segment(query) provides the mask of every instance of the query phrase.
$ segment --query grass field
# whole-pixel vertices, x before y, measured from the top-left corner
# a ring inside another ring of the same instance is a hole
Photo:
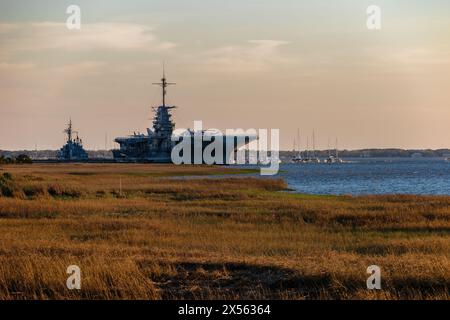
[[[228,178],[170,179],[175,176],[236,174],[238,169],[199,166],[139,165],[98,164],[42,165],[0,166],[0,299],[270,299],[450,299],[450,197],[388,196],[310,196],[287,193],[285,183],[280,180],[252,178],[232,175]],[[382,271],[382,290],[368,290],[366,286],[366,268],[371,265],[379,265]],[[82,270],[82,290],[66,289],[66,267],[77,264]]]

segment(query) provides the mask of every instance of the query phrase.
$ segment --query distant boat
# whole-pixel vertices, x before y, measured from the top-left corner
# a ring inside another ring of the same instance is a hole
[[[63,131],[67,134],[67,140],[65,145],[58,151],[57,155],[57,159],[61,161],[84,161],[88,160],[88,154],[84,149],[82,140],[78,136],[78,132],[74,131],[73,128],[71,118],[70,120],[67,129]],[[73,137],[76,133],[76,137],[74,139]]]
[[[292,163],[301,163],[303,162],[303,158],[302,157],[298,155],[299,156],[294,156],[291,160]]]
[[[317,156],[316,158],[315,151],[315,130],[313,130],[313,135],[312,139],[313,147],[311,157],[309,157],[308,162],[311,163],[321,163],[321,161]]]
[[[338,146],[337,148],[338,142],[336,138],[335,149],[335,155],[331,155],[330,149],[328,145],[328,150],[329,154],[327,160],[326,158],[325,163],[330,164],[340,163],[344,163],[344,161],[343,160],[339,158],[338,151]]]
[[[315,133],[313,130],[313,139],[312,137],[313,146],[312,150],[309,150],[309,137],[307,137],[307,142],[306,149],[304,152],[304,156],[302,156],[301,148],[300,143],[300,135],[298,132],[298,142],[299,140],[298,149],[298,154],[294,156],[291,160],[292,163],[302,164],[321,163],[321,160],[317,157],[315,155]],[[295,138],[294,140],[294,153],[295,151]]]
[[[330,164],[340,163],[344,163],[344,161],[343,160],[332,155],[328,157],[325,161],[325,163]]]
[[[299,128],[297,133],[298,145],[298,152],[295,156],[296,151],[297,153],[296,146],[296,141],[294,137],[294,144],[293,148],[294,156],[291,160],[292,163],[303,163],[303,159],[301,153],[300,135],[300,131]]]

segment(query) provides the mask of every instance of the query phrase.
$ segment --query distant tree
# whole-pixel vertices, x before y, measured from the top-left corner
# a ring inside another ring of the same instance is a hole
[[[16,163],[24,164],[28,164],[32,163],[32,162],[31,158],[28,155],[22,154],[18,156],[17,157],[15,160]]]

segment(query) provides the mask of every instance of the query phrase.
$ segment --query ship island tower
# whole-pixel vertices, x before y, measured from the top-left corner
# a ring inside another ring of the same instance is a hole
[[[155,115],[153,122],[153,134],[150,151],[150,158],[151,158],[157,161],[170,162],[173,143],[171,139],[175,124],[172,120],[172,116],[170,110],[176,108],[176,106],[167,106],[166,103],[167,86],[174,85],[177,83],[168,83],[166,77],[164,67],[163,69],[163,76],[160,83],[152,83],[161,87],[162,91],[162,106],[154,107]]]
[[[155,114],[151,128],[147,128],[147,135],[136,133],[130,136],[116,138],[114,141],[120,145],[120,149],[113,151],[115,161],[138,161],[164,163],[171,163],[171,152],[174,144],[172,140],[172,136],[175,126],[172,120],[171,110],[177,107],[166,105],[167,87],[176,83],[169,83],[165,75],[164,67],[161,82],[152,83],[161,87],[162,93],[162,105],[152,108]]]

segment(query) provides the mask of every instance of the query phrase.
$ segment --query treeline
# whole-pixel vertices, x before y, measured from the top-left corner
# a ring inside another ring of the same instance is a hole
[[[0,164],[27,164],[32,163],[32,159],[27,155],[23,154],[21,154],[16,157],[6,157],[2,155],[0,155]]]
[[[361,150],[339,150],[338,153],[339,157],[348,158],[405,158],[418,157],[431,158],[450,157],[450,149],[443,149],[433,150],[429,149],[423,150],[416,149],[418,150],[392,149],[363,149]],[[322,150],[318,151],[314,151],[316,156],[322,158],[326,158],[330,154],[335,156],[335,150]],[[299,152],[287,151],[282,151],[281,154],[282,157],[291,157],[297,154]],[[301,152],[304,154],[304,151]]]
[[[7,158],[16,158],[21,155],[26,155],[33,160],[37,160],[56,159],[58,151],[54,150],[45,150],[31,151],[27,150],[13,151],[0,150],[0,156]],[[90,159],[94,159],[98,158],[103,159],[112,159],[113,155],[111,151],[107,150],[99,150],[95,151],[87,151]]]
[[[424,150],[416,149],[418,150],[392,149],[364,149],[360,150],[338,150],[339,157],[348,158],[399,158],[422,157],[427,158],[450,157],[450,149],[440,149],[434,150],[428,149]],[[23,161],[25,156],[32,160],[45,159],[56,159],[57,154],[57,150],[49,150],[29,151],[25,150],[21,151],[4,151],[0,150],[0,156],[3,161],[11,161],[11,159],[19,159],[19,161]],[[96,151],[87,151],[90,159],[112,159],[113,157],[111,150],[98,150]],[[325,158],[330,154],[335,155],[335,150],[319,150],[315,152],[316,157]],[[298,152],[288,151],[281,151],[280,154],[281,158],[291,159]],[[302,150],[302,154],[304,154],[305,150]]]

